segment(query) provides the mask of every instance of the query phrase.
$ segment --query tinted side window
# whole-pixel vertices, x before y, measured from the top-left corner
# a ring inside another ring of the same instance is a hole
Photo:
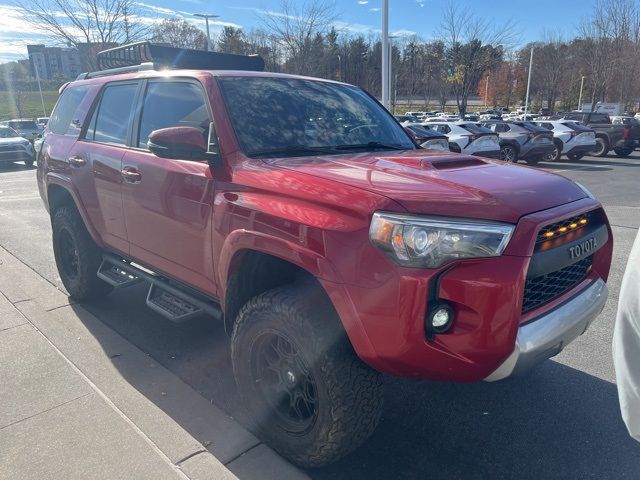
[[[95,110],[88,129],[85,138],[99,142],[120,145],[125,145],[132,112],[133,110],[136,91],[139,86],[135,83],[127,84],[116,84],[108,86],[104,89],[98,108]]]
[[[55,134],[66,135],[72,135],[76,136],[80,134],[81,119],[73,118],[78,107],[84,98],[88,90],[88,86],[80,86],[78,87],[69,87],[65,89],[57,103],[51,115],[48,125],[49,131]],[[75,124],[74,120],[79,120]]]
[[[152,82],[148,85],[143,105],[137,146],[145,149],[149,136],[152,131],[164,128],[178,126],[189,126],[201,128],[204,134],[209,127],[210,117],[201,88],[195,84],[188,82]]]
[[[592,114],[590,119],[590,123],[608,124],[609,123],[609,116],[606,114]]]

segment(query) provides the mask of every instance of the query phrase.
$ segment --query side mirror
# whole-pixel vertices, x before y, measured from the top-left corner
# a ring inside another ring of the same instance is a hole
[[[177,126],[160,129],[153,131],[149,136],[147,144],[149,150],[157,156],[163,158],[202,161],[206,160],[211,166],[218,166],[219,155],[217,145],[213,148],[208,147],[205,141],[202,129],[196,127],[184,126]],[[211,124],[209,135],[209,143],[212,135],[213,124]]]

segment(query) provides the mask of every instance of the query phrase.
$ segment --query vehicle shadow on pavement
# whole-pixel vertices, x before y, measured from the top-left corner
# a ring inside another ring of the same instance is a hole
[[[615,385],[553,361],[547,361],[528,376],[496,383],[460,384],[416,381],[385,377],[385,406],[381,424],[371,439],[360,449],[333,465],[305,472],[314,479],[389,479],[396,478],[465,479],[618,478],[633,477],[640,469],[640,446],[630,439],[620,418]],[[138,285],[115,293],[100,301],[83,306],[96,316],[228,414],[244,423],[231,370],[228,339],[220,322],[201,317],[179,326],[166,321],[147,309],[144,304],[144,286]],[[133,387],[149,398],[154,397],[148,379],[126,366],[126,358],[113,362]],[[192,418],[177,400],[170,406],[157,405],[199,440]]]

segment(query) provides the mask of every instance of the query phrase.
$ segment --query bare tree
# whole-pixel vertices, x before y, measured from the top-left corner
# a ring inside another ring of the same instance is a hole
[[[460,115],[465,116],[468,98],[475,90],[477,85],[485,71],[495,68],[501,62],[504,50],[515,39],[515,30],[513,22],[507,22],[498,26],[477,17],[475,13],[462,9],[451,1],[445,9],[440,28],[441,38],[445,45],[445,58],[447,69],[447,78],[455,95]]]
[[[155,25],[152,29],[151,41],[157,43],[165,43],[175,47],[183,48],[204,49],[207,42],[207,37],[198,27],[182,19],[166,19]]]
[[[328,30],[335,17],[332,4],[324,0],[305,0],[301,2],[296,2],[292,0],[281,0],[279,12],[269,12],[263,16],[263,23],[268,32],[279,40],[293,72],[301,74],[309,73],[312,67],[308,53],[313,49],[313,40],[317,33],[325,34]]]
[[[101,44],[126,43],[142,39],[148,34],[148,27],[142,23],[136,21],[139,13],[139,3],[135,0],[16,0],[16,5],[24,11],[26,22],[36,30],[46,34],[58,43],[68,45],[77,46],[82,43],[91,44]]]

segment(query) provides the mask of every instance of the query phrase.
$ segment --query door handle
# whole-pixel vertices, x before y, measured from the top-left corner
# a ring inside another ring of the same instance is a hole
[[[81,167],[85,165],[87,161],[83,158],[79,156],[72,156],[68,158],[68,160],[69,164],[74,167]]]
[[[142,176],[138,170],[132,167],[124,167],[121,172],[123,179],[126,183],[135,184],[141,182]]]

